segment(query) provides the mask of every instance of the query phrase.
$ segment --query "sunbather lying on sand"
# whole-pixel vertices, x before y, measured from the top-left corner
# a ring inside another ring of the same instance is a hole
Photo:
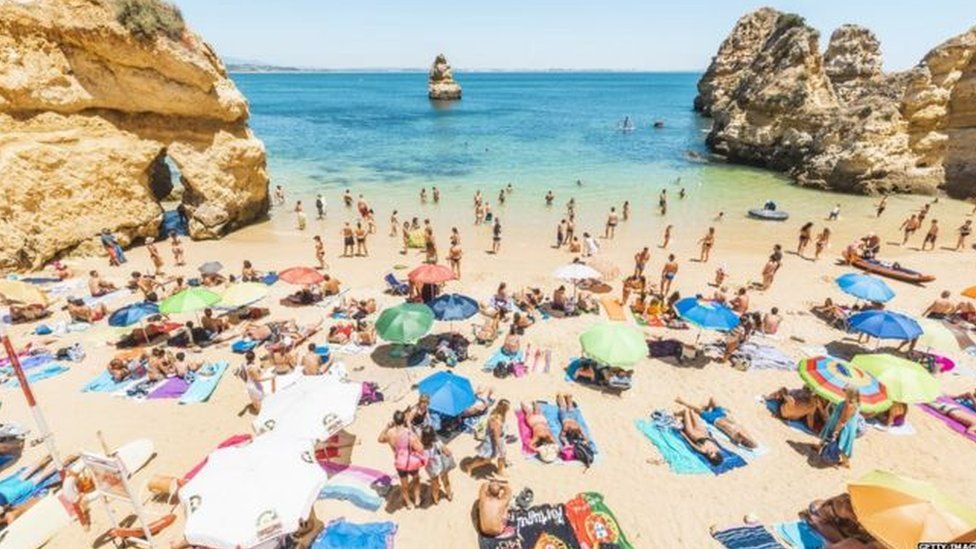
[[[81,299],[69,299],[66,308],[72,320],[77,322],[92,323],[96,322],[106,317],[108,313],[107,307],[104,303],[100,303],[93,306],[89,306]]]
[[[107,369],[113,380],[117,383],[124,380],[139,370],[144,363],[148,361],[148,355],[144,352],[137,354],[127,352],[116,355],[108,364]]]
[[[286,297],[282,301],[283,303],[295,305],[308,305],[316,303],[323,299],[323,295],[321,289],[314,285],[307,285],[296,292]]]
[[[681,424],[680,432],[694,450],[702,455],[713,465],[719,465],[724,461],[724,457],[719,446],[709,433],[707,428],[707,424],[694,412],[688,408],[683,408],[674,414],[675,418],[680,420]]]
[[[708,423],[712,424],[728,437],[734,443],[739,446],[746,448],[753,449],[757,447],[755,440],[747,431],[732,418],[726,409],[718,405],[714,398],[710,398],[708,402],[702,407],[698,407],[690,404],[678,397],[677,402],[692,410],[698,414]]]
[[[486,321],[482,326],[473,325],[473,334],[477,342],[483,344],[489,343],[495,340],[499,334],[500,317],[496,316],[486,320]]]
[[[244,335],[250,339],[258,341],[263,341],[290,331],[297,331],[299,326],[292,320],[287,321],[273,321],[262,324],[251,322],[246,323],[242,328]]]
[[[943,415],[956,421],[965,427],[967,434],[976,435],[976,415],[962,406],[962,405],[936,401],[928,404],[933,409]]]
[[[336,324],[330,327],[327,337],[327,341],[332,344],[341,345],[351,342],[361,345],[371,345],[376,342],[375,329],[371,323],[360,320],[355,322],[344,322]]]
[[[583,358],[578,368],[573,375],[574,381],[592,384],[605,387],[624,388],[629,387],[632,379],[633,370],[627,370],[620,368],[601,365],[591,359]]]
[[[556,400],[558,411],[558,415],[562,428],[559,437],[560,443],[564,446],[570,446],[578,442],[589,446],[590,442],[582,427],[569,413],[576,408],[576,404],[572,399],[572,395],[568,394],[556,394]]]
[[[496,480],[492,480],[481,484],[477,503],[478,517],[478,527],[481,534],[488,537],[494,537],[500,535],[505,531],[508,521],[508,509],[512,497],[511,488],[507,483]]]
[[[10,315],[12,323],[32,322],[48,316],[50,313],[43,305],[37,304],[32,304],[28,305],[10,305]]]
[[[536,402],[531,405],[524,403],[521,404],[526,423],[533,433],[529,442],[529,446],[538,451],[542,446],[555,444],[555,438],[549,427],[548,421],[543,413],[542,414],[540,403]]]
[[[803,421],[811,431],[818,432],[822,429],[827,419],[827,409],[825,401],[813,393],[806,387],[791,390],[784,387],[764,397],[764,399],[778,402],[778,417],[788,421]]]

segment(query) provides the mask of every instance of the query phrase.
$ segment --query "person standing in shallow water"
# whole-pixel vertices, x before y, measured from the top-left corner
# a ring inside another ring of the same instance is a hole
[[[608,239],[612,239],[615,235],[615,230],[619,220],[615,207],[611,207],[606,224],[605,229],[605,233],[604,238]]]
[[[667,215],[667,190],[663,188],[659,196],[659,207],[661,215]]]

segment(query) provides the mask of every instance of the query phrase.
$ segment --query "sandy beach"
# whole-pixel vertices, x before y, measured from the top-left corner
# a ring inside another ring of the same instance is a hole
[[[607,318],[602,314],[540,321],[526,332],[522,342],[553,351],[553,368],[518,378],[497,379],[480,368],[495,347],[471,346],[473,358],[454,370],[515,403],[572,391],[600,448],[598,462],[591,468],[542,464],[520,456],[517,442],[508,446],[510,481],[516,490],[531,486],[537,503],[565,502],[581,491],[601,492],[635,547],[711,547],[710,527],[740,523],[747,513],[768,524],[792,519],[812,501],[844,492],[847,483],[876,468],[929,481],[966,502],[976,499],[976,457],[972,443],[913,406],[907,418],[917,433],[901,437],[872,429],[858,441],[850,469],[821,467],[808,447],[817,440],[773,419],[756,397],[779,388],[803,385],[795,371],[740,371],[713,361],[699,368],[648,358],[635,365],[634,388],[616,397],[564,380],[563,367],[580,352],[579,333]],[[931,197],[893,197],[883,217],[875,219],[872,199],[846,197],[839,221],[824,221],[836,196],[810,192],[818,201],[797,207],[810,214],[771,224],[745,218],[742,204],[730,203],[720,223],[691,192],[684,202],[673,195],[668,216],[660,216],[654,204],[662,184],[632,197],[633,213],[611,240],[600,239],[599,258],[629,272],[635,251],[650,246],[649,278],[656,280],[668,252],[676,254],[681,268],[673,286],[684,296],[715,292],[708,284],[721,264],[730,274],[729,291],[758,280],[766,256],[774,243],[794,250],[799,227],[806,221],[833,229],[832,246],[817,262],[788,253],[773,288],[763,292],[750,290],[751,309],[763,312],[776,305],[783,313],[782,329],[772,344],[798,361],[812,348],[832,343],[853,352],[857,342],[808,313],[811,306],[829,297],[841,302],[855,301],[838,290],[832,279],[853,269],[836,263],[845,244],[873,230],[883,237],[882,256],[938,277],[923,287],[889,281],[897,295],[887,308],[917,317],[942,289],[957,293],[971,284],[972,250],[954,252],[955,231],[971,208],[965,203],[943,199],[931,208],[944,228],[935,252],[919,252],[920,233],[905,248],[888,242],[900,242],[899,223]],[[341,223],[354,219],[354,209],[342,207],[339,193],[330,193],[327,219],[316,221],[311,196],[302,196],[310,217],[308,228],[299,232],[291,207],[294,195],[268,219],[220,240],[185,243],[187,267],[173,268],[168,243],[159,244],[167,275],[194,275],[199,264],[217,259],[233,274],[247,258],[261,271],[315,264],[311,236],[321,233],[326,243],[328,272],[339,279],[349,298],[376,298],[381,309],[403,300],[383,293],[382,276],[398,264],[417,266],[423,261],[422,250],[399,255],[400,239],[387,236],[390,209],[398,208],[400,220],[430,218],[439,241],[446,243],[451,226],[459,227],[464,252],[462,280],[448,282],[445,290],[486,300],[503,280],[511,290],[538,286],[548,295],[558,284],[551,272],[574,258],[565,250],[554,250],[555,227],[570,193],[562,191],[550,209],[536,190],[515,189],[501,209],[493,202],[499,188],[484,188],[505,228],[500,254],[490,255],[490,226],[473,226],[472,186],[445,189],[440,205],[420,205],[415,189],[393,199],[365,191],[377,213],[378,231],[369,238],[369,258],[339,258]],[[94,329],[49,341],[53,349],[81,340],[88,356],[62,375],[36,383],[34,389],[63,453],[98,449],[97,430],[114,446],[147,435],[154,440],[157,455],[133,480],[140,489],[153,474],[182,475],[230,435],[251,432],[252,416],[242,381],[227,374],[207,403],[182,406],[172,402],[141,402],[78,390],[103,369],[115,350],[92,342]],[[721,475],[674,475],[633,423],[658,408],[674,410],[676,396],[698,403],[715,396],[770,452],[743,468]],[[372,514],[343,501],[321,500],[314,507],[319,518],[396,522],[398,547],[476,547],[478,538],[471,517],[480,479],[453,471],[454,501],[412,510],[401,509],[396,491],[382,509]],[[375,440],[394,412],[416,402],[417,392],[410,386],[434,370],[397,367],[364,355],[340,356],[353,380],[378,382],[388,400],[361,408],[347,432],[357,437],[352,462],[394,474],[389,448]],[[87,532],[75,523],[53,538],[50,547],[102,546],[109,519],[97,503],[92,509],[93,527]],[[122,284],[130,271],[147,269],[151,263],[144,246],[128,251],[129,264],[110,269],[104,257],[67,262],[78,274],[95,267],[107,278]],[[600,235],[613,197],[601,197],[599,188],[585,188],[592,195],[579,199],[579,228]],[[262,305],[271,308],[271,318],[310,322],[326,316],[325,308],[284,308],[277,301],[295,288],[278,282]],[[950,395],[974,388],[972,359],[960,352],[958,374],[941,375],[942,389]],[[32,425],[28,410],[18,390],[3,389],[5,419]],[[709,226],[717,227],[716,244],[709,263],[697,263],[698,240]],[[226,345],[207,349],[192,358],[209,361],[227,359],[234,368],[242,362]],[[662,335],[693,342],[699,331],[641,328],[649,336]],[[473,456],[476,442],[467,434],[449,443],[457,457]],[[29,334],[29,326],[16,326],[11,334],[18,345],[45,340]],[[664,225],[673,224],[676,237],[667,251],[658,248]],[[160,534],[164,541],[178,540],[182,531],[182,510],[178,522]],[[26,451],[21,463],[30,463],[44,452],[41,445]],[[56,303],[53,323],[67,316]],[[165,512],[169,507],[153,502],[151,512]],[[114,309],[136,298],[132,296],[109,305]],[[620,279],[616,279],[611,295],[620,296]],[[720,337],[715,333],[704,332],[703,342]],[[433,332],[447,330],[447,323],[438,323]],[[312,341],[325,342],[323,332]]]

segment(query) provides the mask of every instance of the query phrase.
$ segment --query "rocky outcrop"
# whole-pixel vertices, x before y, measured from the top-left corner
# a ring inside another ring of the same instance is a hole
[[[429,72],[428,91],[428,95],[431,100],[457,100],[461,99],[461,86],[454,80],[451,68],[443,54],[439,54],[435,59]]]
[[[892,192],[935,193],[941,186],[955,196],[976,195],[976,181],[973,177],[976,144],[973,138],[976,110],[973,58],[976,48],[976,28],[934,49],[914,70],[896,74],[883,74],[880,44],[871,31],[854,25],[843,25],[833,33],[825,51],[821,54],[818,32],[806,25],[801,17],[764,7],[741,18],[700,80],[694,106],[700,112],[715,119],[706,144],[731,161],[764,166],[788,172],[799,184],[857,193]]]
[[[264,215],[268,202],[265,149],[248,128],[248,105],[209,46],[187,29],[177,41],[163,35],[138,38],[117,21],[114,0],[0,0],[0,197],[0,269],[28,268],[67,252],[92,250],[95,236],[104,227],[116,232],[122,244],[157,233],[161,219],[160,190],[172,185],[167,159],[178,169],[192,238],[213,238]]]

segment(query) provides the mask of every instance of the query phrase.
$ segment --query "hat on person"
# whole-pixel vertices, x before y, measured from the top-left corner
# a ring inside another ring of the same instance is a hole
[[[558,449],[556,445],[551,443],[541,445],[536,449],[540,460],[545,463],[552,463],[558,458]]]

